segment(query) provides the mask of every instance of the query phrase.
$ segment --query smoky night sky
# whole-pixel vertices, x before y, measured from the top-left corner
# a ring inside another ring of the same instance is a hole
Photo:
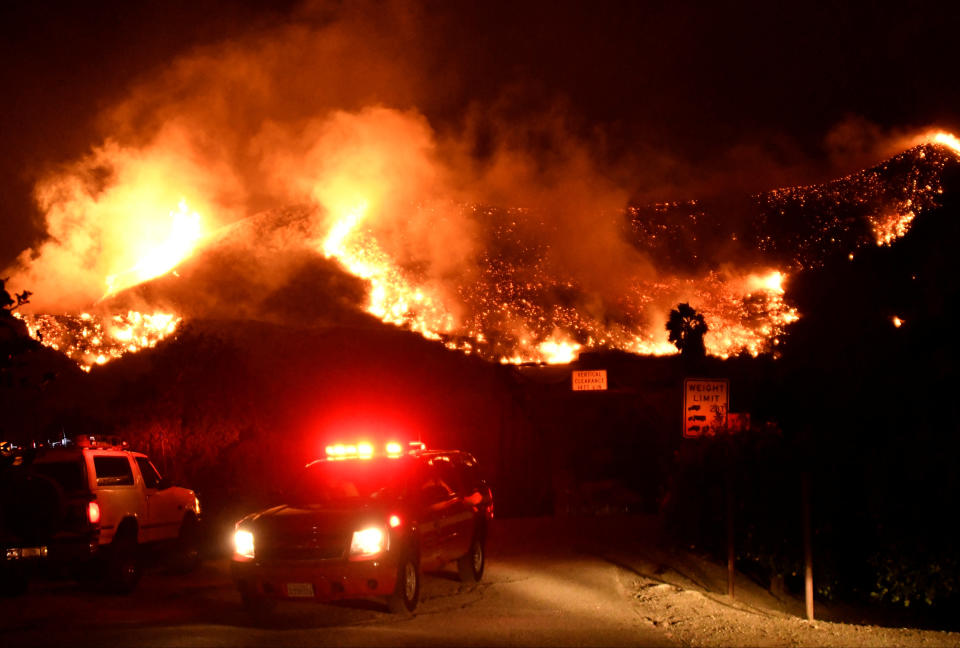
[[[906,3],[881,9],[871,3],[723,3],[701,6],[668,2],[243,2],[173,0],[164,2],[4,3],[0,11],[4,97],[0,105],[0,175],[2,184],[0,266],[5,267],[43,235],[32,187],[46,174],[81,157],[108,139],[133,146],[194,102],[222,102],[216,118],[232,127],[229,160],[251,155],[245,142],[262,135],[264,123],[290,123],[325,111],[376,106],[416,112],[439,139],[456,140],[457,155],[479,166],[504,147],[522,151],[547,176],[552,162],[572,155],[586,157],[592,173],[620,187],[634,201],[682,199],[710,194],[740,193],[824,180],[880,160],[891,138],[933,125],[950,130],[959,129],[956,40],[960,11],[951,4]],[[205,97],[203,75],[182,72],[197,60],[274,59],[249,75],[207,65],[211,85],[228,89]],[[266,89],[240,108],[229,105],[247,86]],[[271,206],[253,194],[243,202],[248,211]],[[492,193],[494,198],[509,202],[509,192]]]

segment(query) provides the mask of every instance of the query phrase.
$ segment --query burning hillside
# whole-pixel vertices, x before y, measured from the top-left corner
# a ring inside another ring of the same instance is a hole
[[[942,190],[941,179],[946,168],[957,166],[960,144],[954,136],[944,133],[930,133],[913,147],[872,168],[824,184],[784,188],[755,195],[737,206],[741,213],[732,215],[714,205],[696,201],[660,204],[645,208],[631,208],[631,223],[637,244],[668,267],[676,269],[722,264],[726,258],[752,259],[757,263],[766,262],[790,272],[821,266],[824,260],[839,253],[849,255],[864,245],[889,245],[909,231],[911,222],[918,214],[936,207]]]
[[[151,348],[176,330],[181,321],[180,317],[168,313],[144,314],[133,310],[122,314],[107,316],[84,313],[77,315],[52,315],[46,314],[28,315],[14,314],[24,321],[31,336],[50,348],[60,351],[73,360],[87,372],[95,365],[102,365],[125,354]]]
[[[14,291],[30,290],[32,303],[17,310],[35,336],[89,367],[161,341],[182,323],[201,318],[272,321],[300,327],[397,325],[458,350],[496,362],[567,362],[583,349],[619,349],[642,354],[673,354],[664,327],[671,309],[686,301],[707,319],[706,349],[716,357],[774,352],[785,330],[800,314],[789,302],[790,276],[834,253],[848,255],[864,244],[889,243],[908,231],[911,220],[936,204],[943,171],[957,160],[957,140],[940,133],[904,144],[905,152],[879,166],[830,183],[766,192],[732,206],[703,201],[641,206],[638,195],[685,195],[682,182],[643,176],[658,164],[607,151],[603,142],[614,133],[581,128],[559,98],[539,102],[481,99],[464,89],[472,107],[441,117],[432,109],[450,89],[436,77],[423,47],[437,32],[405,5],[365,6],[340,12],[304,7],[287,19],[182,53],[106,103],[86,154],[44,169],[33,188],[44,235],[1,274]],[[699,185],[728,195],[721,179]]]
[[[819,264],[831,254],[852,254],[860,245],[887,245],[906,233],[914,217],[936,206],[944,169],[957,163],[958,145],[941,134],[873,168],[826,184],[776,190],[753,197],[740,219],[725,219],[710,210],[710,203],[674,203],[596,213],[587,226],[622,237],[610,250],[618,263],[597,257],[605,277],[584,272],[591,262],[566,264],[555,243],[566,238],[565,224],[544,208],[503,209],[438,201],[394,204],[380,191],[365,201],[362,187],[340,183],[321,203],[268,212],[219,228],[201,225],[200,216],[183,201],[170,213],[169,232],[124,271],[107,274],[102,298],[81,315],[22,314],[36,339],[69,355],[85,368],[154,344],[174,331],[182,318],[262,319],[304,326],[370,323],[360,313],[415,331],[446,346],[499,362],[570,362],[581,349],[617,349],[642,354],[673,354],[663,326],[670,309],[684,301],[703,313],[710,328],[705,341],[709,354],[722,357],[772,352],[797,313],[784,297],[788,274]],[[440,262],[438,253],[409,248],[413,243],[442,246],[448,239],[458,255]]]

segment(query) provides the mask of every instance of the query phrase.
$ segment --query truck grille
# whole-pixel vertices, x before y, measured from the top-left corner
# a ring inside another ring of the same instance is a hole
[[[347,541],[341,536],[314,536],[306,538],[294,538],[274,539],[265,546],[257,546],[257,557],[268,560],[282,560],[305,561],[328,560],[344,558],[347,548]]]

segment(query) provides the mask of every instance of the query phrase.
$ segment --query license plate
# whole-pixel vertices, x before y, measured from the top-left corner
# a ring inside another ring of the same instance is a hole
[[[48,550],[46,546],[42,546],[40,547],[25,547],[21,549],[21,554],[23,558],[44,557],[48,555]]]
[[[314,587],[312,583],[287,583],[286,586],[287,595],[290,597],[314,597]]]

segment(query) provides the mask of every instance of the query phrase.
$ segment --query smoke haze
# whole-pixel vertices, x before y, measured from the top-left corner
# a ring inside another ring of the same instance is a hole
[[[127,272],[166,232],[170,215],[182,200],[201,216],[206,232],[264,210],[307,202],[320,206],[317,216],[328,228],[342,211],[366,203],[365,225],[390,257],[402,267],[414,268],[433,282],[468,276],[477,259],[478,223],[471,220],[463,205],[486,204],[534,208],[552,221],[524,223],[523,236],[551,238],[549,262],[597,290],[605,291],[620,268],[644,262],[623,238],[617,216],[625,208],[630,191],[604,173],[591,146],[568,132],[563,110],[551,104],[534,120],[473,109],[458,128],[438,134],[416,106],[431,101],[426,95],[443,91],[429,79],[428,26],[412,5],[353,5],[333,14],[309,3],[287,24],[195,50],[135,86],[127,98],[104,112],[100,125],[107,138],[82,159],[51,171],[36,187],[36,198],[44,216],[48,239],[19,257],[10,285],[33,289],[35,311],[80,311],[104,296],[107,277]]]

